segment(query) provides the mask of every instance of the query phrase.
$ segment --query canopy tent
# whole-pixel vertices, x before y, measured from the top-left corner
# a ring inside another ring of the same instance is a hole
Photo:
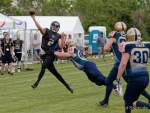
[[[14,29],[26,29],[26,25],[25,21],[20,21],[22,20],[15,19],[9,16],[4,15],[0,13],[0,30]]]
[[[60,28],[59,32],[62,33],[60,32],[65,32],[66,34],[71,35],[72,39],[76,42],[78,42],[79,41],[81,46],[85,45],[84,44],[84,30],[80,20],[79,17],[75,16],[37,16],[37,18],[36,16],[37,20],[43,27],[50,28],[50,25],[52,21],[58,21],[60,24]],[[37,29],[31,17],[29,16],[12,16],[13,18],[21,20],[26,22],[27,24],[27,29]]]

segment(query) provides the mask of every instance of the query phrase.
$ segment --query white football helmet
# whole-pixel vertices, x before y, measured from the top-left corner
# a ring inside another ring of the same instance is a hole
[[[140,31],[136,28],[130,28],[127,32],[127,41],[141,41],[142,40]]]

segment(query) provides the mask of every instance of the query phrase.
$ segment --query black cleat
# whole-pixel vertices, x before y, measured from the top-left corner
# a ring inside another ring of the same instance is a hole
[[[31,85],[32,88],[35,89],[38,85],[39,84],[35,84]]]
[[[108,106],[108,102],[102,101],[98,103],[100,104],[99,105],[103,107],[107,107]]]
[[[73,88],[68,85],[68,86],[65,87],[69,90],[67,91],[69,91],[73,94],[74,91]]]
[[[73,94],[74,91],[73,88],[70,88],[69,91]]]

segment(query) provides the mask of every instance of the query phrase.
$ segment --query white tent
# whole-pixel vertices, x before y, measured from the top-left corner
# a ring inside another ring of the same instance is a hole
[[[36,17],[38,22],[42,25],[42,27],[50,28],[50,25],[52,21],[58,21],[60,24],[60,29],[59,31],[60,33],[63,32],[67,33],[69,36],[69,34],[71,35],[73,40],[78,43],[79,41],[80,43],[80,45],[83,46],[84,44],[84,30],[79,18],[80,17],[74,16],[38,16]],[[27,24],[27,29],[37,29],[33,21],[30,16],[12,16],[13,18],[21,20],[26,22]]]
[[[11,19],[4,15],[0,13],[0,29],[8,29],[13,28],[13,23]]]
[[[25,21],[18,20],[13,18],[9,16],[4,15],[0,13],[0,30],[13,29],[25,29],[26,27],[26,25]]]

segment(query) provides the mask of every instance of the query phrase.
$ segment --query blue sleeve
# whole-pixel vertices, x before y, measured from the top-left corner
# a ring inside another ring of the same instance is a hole
[[[131,54],[131,52],[134,46],[133,44],[126,44],[125,47],[125,53]]]
[[[148,43],[147,46],[149,49],[149,58],[150,56],[150,43]]]
[[[145,46],[150,49],[150,43],[146,43]]]
[[[113,36],[117,41],[121,35],[119,32],[115,32],[114,36]]]

